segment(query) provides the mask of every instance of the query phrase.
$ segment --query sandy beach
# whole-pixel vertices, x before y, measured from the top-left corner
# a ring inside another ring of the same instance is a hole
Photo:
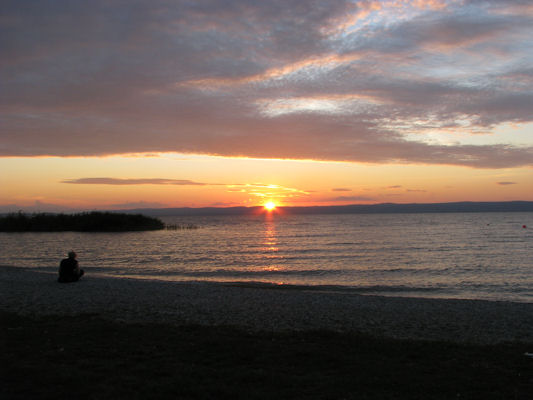
[[[155,281],[107,277],[88,274],[80,282],[69,284],[59,284],[50,268],[21,268],[0,266],[0,309],[24,315],[64,315],[95,314],[109,320],[129,322],[160,322],[178,325],[230,325],[253,331],[278,331],[330,330],[341,332],[360,332],[382,337],[448,341],[461,343],[492,344],[512,341],[533,343],[533,304],[488,301],[382,297],[340,292],[278,288],[269,288],[217,283],[190,283]]]

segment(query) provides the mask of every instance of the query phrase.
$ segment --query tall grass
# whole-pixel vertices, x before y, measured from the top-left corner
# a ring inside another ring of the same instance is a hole
[[[70,231],[93,232],[112,232],[133,231],[156,230],[164,229],[165,225],[161,220],[139,214],[112,213],[110,212],[88,212],[73,214],[56,214],[42,213],[26,214],[22,212],[9,214],[0,218],[0,231],[7,232],[47,232]]]

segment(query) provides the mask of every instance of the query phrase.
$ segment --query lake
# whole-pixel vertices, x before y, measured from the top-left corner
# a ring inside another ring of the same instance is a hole
[[[118,233],[0,233],[0,264],[28,268],[38,268],[52,272],[56,271],[60,260],[71,248],[77,252],[80,266],[86,270],[88,280],[91,275],[160,280],[236,282],[257,285],[294,285],[323,290],[349,291],[357,293],[401,296],[500,300],[524,302],[533,302],[533,213],[510,213],[375,214],[299,215],[264,214],[252,216],[164,217],[165,223],[183,225],[194,224],[198,229]]]

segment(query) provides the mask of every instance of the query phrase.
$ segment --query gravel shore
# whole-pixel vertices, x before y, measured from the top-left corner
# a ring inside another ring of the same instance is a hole
[[[442,340],[464,343],[489,344],[514,341],[533,343],[533,304],[468,300],[428,299],[370,296],[344,292],[258,287],[217,283],[188,283],[116,278],[87,274],[78,283],[57,284],[55,272],[48,268],[23,268],[0,266],[0,310],[29,315],[58,315],[97,314],[105,318],[127,322],[158,322],[174,324],[226,325],[236,326],[253,331],[315,330],[320,329],[348,332],[359,332],[388,337],[429,340]]]

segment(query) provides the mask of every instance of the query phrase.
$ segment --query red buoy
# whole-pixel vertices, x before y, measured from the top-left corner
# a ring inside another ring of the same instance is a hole
[[[523,225],[522,228],[526,229],[528,227],[525,225]]]

